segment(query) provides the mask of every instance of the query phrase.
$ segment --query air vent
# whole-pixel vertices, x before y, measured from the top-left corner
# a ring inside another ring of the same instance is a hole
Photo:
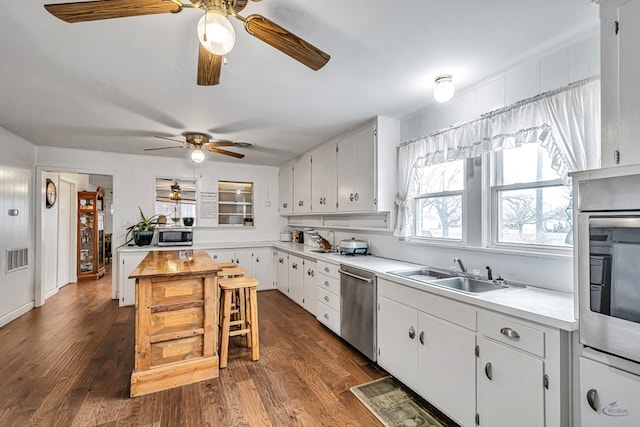
[[[20,249],[12,249],[6,251],[6,273],[21,269],[28,267],[28,248],[22,248]]]

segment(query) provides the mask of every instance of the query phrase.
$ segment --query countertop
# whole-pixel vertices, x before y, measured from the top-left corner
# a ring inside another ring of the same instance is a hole
[[[400,284],[482,308],[509,315],[568,331],[578,330],[578,321],[574,316],[574,297],[572,293],[559,292],[530,286],[493,291],[477,294],[470,294],[431,284],[412,280],[388,273],[390,271],[397,271],[422,267],[422,265],[367,255],[341,255],[334,253],[314,252],[317,248],[298,243],[274,241],[264,241],[260,242],[231,242],[201,243],[183,247],[119,247],[118,252],[155,251],[165,251],[175,249],[235,249],[265,247],[271,247],[308,258],[339,264],[345,264],[372,272],[378,277]]]
[[[181,250],[150,251],[147,255],[131,274],[128,278],[143,278],[165,276],[173,276],[214,273],[221,271],[217,263],[202,249],[185,249]]]

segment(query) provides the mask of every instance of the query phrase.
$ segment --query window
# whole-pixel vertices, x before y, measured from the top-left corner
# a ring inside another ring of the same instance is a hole
[[[156,183],[155,213],[166,217],[168,224],[172,224],[183,225],[180,223],[182,218],[196,218],[196,188],[195,181],[188,180],[157,178]]]
[[[414,237],[446,239],[462,241],[463,237],[464,222],[463,207],[465,197],[464,170],[464,160],[455,161],[423,167],[421,171],[420,187],[419,191],[420,195],[415,198],[415,218]]]
[[[571,192],[570,186],[564,185],[560,177],[552,168],[548,152],[537,143],[529,143],[519,147],[500,151],[494,154],[493,171],[493,184],[491,188],[491,206],[492,244],[529,245],[561,247],[570,247],[572,243],[571,236],[572,225]]]

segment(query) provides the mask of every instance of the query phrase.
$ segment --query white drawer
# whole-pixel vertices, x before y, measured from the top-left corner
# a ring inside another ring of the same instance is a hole
[[[326,305],[318,301],[317,305],[316,318],[334,332],[340,336],[340,320],[339,311],[334,310]]]
[[[317,272],[339,279],[339,275],[338,271],[339,269],[339,265],[330,263],[324,261],[318,260],[317,263]]]
[[[336,311],[340,312],[340,296],[334,294],[322,288],[317,288],[317,301],[318,301],[326,305],[330,308]]]
[[[333,277],[326,275],[322,273],[318,273],[319,269],[316,269],[316,277],[318,289],[323,289],[332,293],[338,296],[340,295],[340,279],[337,277]]]
[[[485,336],[508,345],[525,351],[540,357],[544,357],[544,332],[525,325],[507,318],[501,318],[492,316],[485,314],[479,314],[479,331]]]

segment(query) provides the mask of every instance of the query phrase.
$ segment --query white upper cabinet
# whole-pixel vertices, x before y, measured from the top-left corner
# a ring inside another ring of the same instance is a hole
[[[640,133],[640,82],[637,77],[640,73],[640,57],[637,53],[637,47],[640,40],[640,2],[625,0],[601,0],[600,5],[601,31],[601,91],[602,101],[601,105],[602,129],[602,167],[640,163],[640,146],[637,142],[637,137]]]
[[[324,213],[336,212],[337,208],[337,143],[334,141],[323,145],[312,152],[311,185],[311,193],[313,208],[313,212]]]
[[[281,215],[318,213],[389,212],[393,210],[396,191],[396,148],[400,142],[400,122],[396,119],[378,116],[367,124],[353,131],[339,137],[298,158],[293,165],[287,164],[280,169],[280,198],[279,211]]]
[[[295,162],[293,166],[293,213],[309,213],[312,211],[311,190],[311,170],[312,166],[311,159],[311,154],[307,153],[297,160]]]
[[[338,212],[367,212],[388,211],[392,210],[396,192],[396,148],[400,141],[400,129],[398,120],[384,117],[378,117],[366,125],[345,136],[338,141],[337,181],[338,193]]]
[[[280,168],[279,175],[279,205],[278,210],[281,215],[288,214],[293,212],[293,163],[288,163]]]

